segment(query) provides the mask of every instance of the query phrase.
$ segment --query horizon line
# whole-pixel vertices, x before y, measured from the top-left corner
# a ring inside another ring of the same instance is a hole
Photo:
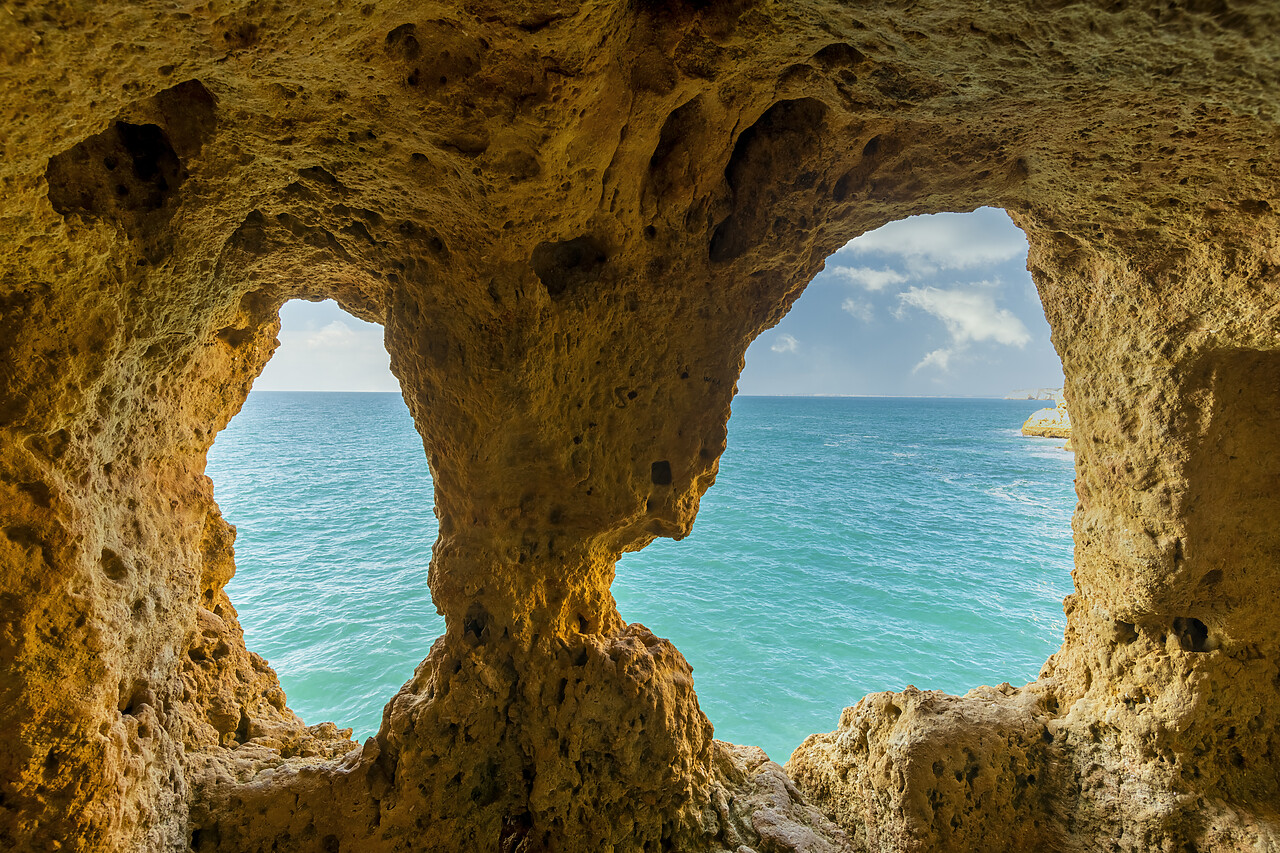
[[[1010,397],[996,394],[878,394],[856,393],[790,394],[760,394],[736,393],[733,398],[767,398],[824,399],[860,398],[873,399],[981,399],[1032,402],[1051,402],[1049,398]],[[397,394],[403,396],[403,392],[398,390],[342,389],[252,389],[251,394],[255,392],[268,393],[305,393],[309,394],[324,393]]]

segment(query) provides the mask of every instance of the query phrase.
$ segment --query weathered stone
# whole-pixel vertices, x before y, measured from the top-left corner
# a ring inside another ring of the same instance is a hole
[[[797,784],[842,825],[856,829],[859,849],[916,851],[935,850],[1051,850],[1066,834],[1054,811],[1063,792],[1054,789],[1066,776],[1049,727],[1056,717],[1032,691],[1017,692],[1005,684],[1000,689],[980,688],[961,698],[909,688],[901,694],[875,693],[843,713],[837,732],[809,737],[787,765]]]
[[[260,4],[234,0],[214,4],[10,3],[0,17],[0,697],[0,845],[17,850],[821,850],[844,844],[909,849],[1020,849],[1029,837],[1059,849],[1224,850],[1280,847],[1280,645],[1273,591],[1280,585],[1280,322],[1277,318],[1277,11],[1267,4],[921,2],[908,7],[762,2]],[[1018,691],[869,698],[791,759],[800,788],[743,751],[716,745],[679,652],[619,615],[609,591],[615,559],[659,536],[686,536],[725,446],[725,422],[747,344],[782,317],[827,256],[851,237],[904,215],[1003,206],[1029,236],[1030,263],[1064,367],[1077,448],[1076,566],[1065,640],[1036,683]],[[271,669],[247,649],[223,587],[232,574],[231,538],[203,472],[205,453],[271,355],[284,300],[329,298],[386,329],[386,343],[433,472],[440,531],[429,580],[447,629],[362,746],[332,725],[307,727],[288,710]],[[824,807],[847,838],[802,803],[801,790]]]
[[[1031,415],[1023,425],[1020,432],[1024,435],[1056,438],[1071,439],[1071,423],[1069,414],[1064,400],[1059,400],[1056,407],[1039,410]]]

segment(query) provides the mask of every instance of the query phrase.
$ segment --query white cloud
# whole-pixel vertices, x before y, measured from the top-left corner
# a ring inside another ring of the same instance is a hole
[[[335,320],[318,330],[306,333],[302,337],[302,343],[309,348],[334,348],[350,346],[357,344],[359,338],[354,330],[341,320]]]
[[[793,353],[797,351],[798,341],[795,337],[789,334],[780,334],[771,346],[772,351],[778,353],[791,352]]]
[[[900,256],[918,276],[940,269],[959,269],[1010,261],[1026,254],[1027,246],[1025,237],[1004,212],[989,207],[970,214],[940,214],[916,216],[888,224],[858,237],[846,244],[843,250],[857,254],[876,253]]]
[[[873,315],[873,306],[868,302],[859,300],[852,298],[847,298],[842,303],[841,308],[855,318],[864,322],[871,322]]]
[[[842,279],[848,283],[857,285],[869,291],[880,291],[890,285],[903,283],[908,280],[907,276],[892,269],[876,269],[865,267],[834,266],[829,271],[832,277]]]
[[[942,348],[928,353],[912,370],[913,373],[919,372],[921,369],[932,366],[943,372],[948,371],[950,364],[950,360],[959,350]]]
[[[991,282],[981,282],[977,284],[988,292],[930,287],[913,287],[900,295],[899,318],[909,306],[918,308],[942,320],[951,338],[951,345],[928,353],[914,368],[913,373],[931,366],[943,372],[949,370],[953,357],[965,352],[971,343],[987,341],[1023,349],[1031,340],[1031,335],[1020,319],[1010,311],[997,307],[991,292],[996,286]]]
[[[997,307],[991,293],[930,287],[912,287],[899,297],[903,305],[919,308],[943,321],[956,344],[964,344],[976,341],[989,341],[1022,348],[1031,340],[1030,333],[1020,319],[1011,312]]]
[[[364,322],[345,313],[334,302],[309,303],[296,300],[288,303],[281,309],[282,327],[278,335],[280,345],[256,382],[255,388],[266,390],[326,390],[399,391],[398,382],[389,370],[389,357],[383,343],[383,330],[381,326]]]

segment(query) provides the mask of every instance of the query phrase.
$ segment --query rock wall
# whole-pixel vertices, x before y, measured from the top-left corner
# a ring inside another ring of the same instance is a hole
[[[1274,849],[1280,844],[1277,631],[1277,308],[1277,13],[1266,5],[928,2],[867,8],[820,2],[442,3],[12,3],[0,23],[0,729],[0,844],[15,850],[755,850]],[[1064,644],[1033,685],[953,696],[870,696],[779,768],[752,751],[715,742],[679,651],[618,615],[609,590],[616,558],[660,536],[687,536],[725,444],[725,424],[746,345],[783,315],[828,254],[857,234],[908,214],[1002,206],[1029,235],[1030,263],[1064,365],[1077,445],[1076,571]],[[227,595],[234,534],[218,513],[203,458],[271,354],[284,300],[328,298],[386,329],[386,343],[433,472],[440,526],[429,582],[447,628],[363,745],[332,724],[307,727],[290,711],[268,664],[247,649]]]

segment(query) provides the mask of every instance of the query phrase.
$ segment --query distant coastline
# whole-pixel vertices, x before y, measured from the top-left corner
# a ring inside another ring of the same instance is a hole
[[[952,394],[918,395],[862,394],[736,394],[736,398],[771,399],[919,399],[942,400],[984,400],[1021,402],[1036,399],[995,395],[960,395]],[[289,389],[255,388],[252,393],[289,394],[320,394],[324,393],[345,394],[401,394],[400,390],[332,389]]]
[[[959,395],[949,394],[927,395],[850,394],[777,394],[773,395],[763,394],[737,394],[738,398],[779,399],[847,399],[851,398],[862,399],[918,399],[941,400],[984,400],[1024,402],[1032,398],[1011,398],[1007,396],[991,395]]]
[[[347,394],[402,394],[399,389],[392,390],[356,389],[288,389],[254,388],[252,393],[289,394],[297,393],[302,394],[317,394],[324,393]]]
[[[1019,400],[1044,400],[1061,401],[1063,397],[1063,387],[1042,387],[1029,389],[1017,389],[1005,395],[1004,399]]]

